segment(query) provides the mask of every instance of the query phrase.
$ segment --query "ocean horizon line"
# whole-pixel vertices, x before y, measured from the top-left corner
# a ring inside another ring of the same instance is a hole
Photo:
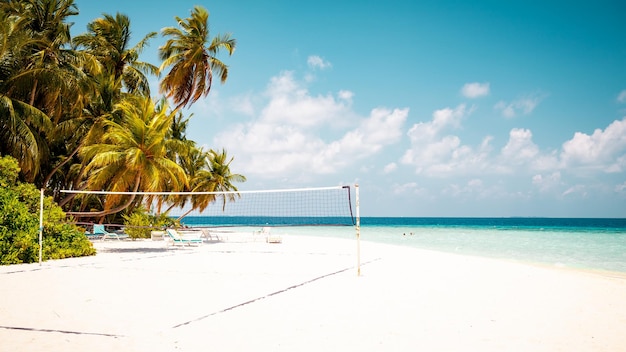
[[[492,228],[512,228],[594,230],[610,229],[612,231],[626,231],[626,218],[561,218],[539,217],[399,217],[363,216],[359,218],[360,226],[413,227],[443,227]],[[305,226],[309,225],[344,226],[356,225],[356,218],[350,215],[317,217],[311,216],[274,216],[256,215],[252,216],[220,215],[192,215],[182,219],[181,224],[193,226],[229,225],[244,226]]]
[[[371,215],[366,216],[360,216],[360,218],[388,218],[392,219],[394,218],[401,219],[405,218],[414,219],[589,219],[626,220],[626,217],[586,217],[564,216],[393,216]],[[289,215],[282,216],[274,215],[188,215],[183,218],[202,217],[237,217],[241,218],[250,217],[285,218],[341,218],[346,216],[311,216]],[[172,214],[171,217],[181,216],[179,214]]]

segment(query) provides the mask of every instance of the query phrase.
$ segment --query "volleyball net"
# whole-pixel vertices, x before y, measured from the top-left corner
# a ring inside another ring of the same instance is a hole
[[[119,192],[64,190],[65,193],[77,193],[77,196],[95,196],[138,197],[144,200],[144,205],[153,213],[159,213],[177,221],[183,226],[190,227],[278,226],[354,226],[356,223],[351,186],[335,186],[330,187],[218,192]]]
[[[213,201],[204,209],[193,208],[193,198],[199,195],[190,195],[191,209],[186,211],[186,207],[171,210],[170,216],[179,218],[181,223],[187,226],[270,226],[348,226],[356,224],[352,209],[351,190],[349,186],[335,187],[273,190],[207,194],[205,197],[212,197]]]
[[[360,275],[360,231],[359,190],[358,185],[354,185],[354,197],[350,186],[345,186],[247,191],[211,192],[118,192],[63,190],[64,193],[75,193],[79,197],[99,197],[103,200],[112,194],[119,201],[121,197],[132,197],[136,204],[143,204],[154,215],[165,216],[176,225],[191,228],[250,227],[316,226],[354,226],[356,230],[357,256],[357,275]],[[131,234],[144,232],[150,236],[159,225],[151,224],[147,226],[124,223],[122,231],[128,232],[131,237],[142,237]],[[94,222],[88,224],[83,221],[76,224],[91,225],[93,231],[95,227]],[[268,237],[267,241],[274,244],[274,240]],[[116,227],[120,224],[108,224]],[[92,221],[98,218],[95,214]]]

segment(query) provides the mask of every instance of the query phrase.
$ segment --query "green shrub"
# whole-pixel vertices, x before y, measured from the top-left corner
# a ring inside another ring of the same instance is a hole
[[[139,208],[129,215],[128,214],[123,216],[124,220],[125,232],[129,237],[134,239],[139,238],[150,238],[152,230],[175,226],[178,225],[178,222],[164,214],[156,216],[148,213],[146,209],[142,208]]]
[[[17,181],[19,170],[17,162],[14,158],[6,156],[0,159],[0,265],[37,262],[39,255],[39,230],[40,192],[34,185]],[[79,228],[66,222],[64,213],[51,197],[44,197],[43,225],[43,252],[41,257],[45,260],[90,255],[95,254],[95,250],[90,242]]]
[[[16,196],[3,187],[0,191],[0,265],[33,262],[38,259],[38,223],[37,218],[30,214],[26,205],[19,201]]]
[[[59,259],[89,255],[95,254],[95,250],[91,242],[85,237],[84,233],[77,231],[75,225],[65,224],[55,224],[54,226],[53,235],[46,235],[44,236],[43,257],[46,259]],[[43,230],[45,234],[47,230]]]
[[[140,211],[136,211],[131,214],[124,216],[125,224],[125,233],[129,235],[129,237],[133,239],[142,238],[149,238],[150,236],[152,223],[150,217],[147,213]]]

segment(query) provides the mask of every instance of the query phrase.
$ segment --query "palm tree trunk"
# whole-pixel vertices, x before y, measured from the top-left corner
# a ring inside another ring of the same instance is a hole
[[[170,212],[169,211],[175,207],[177,206],[174,204],[170,205],[165,211],[166,212],[162,212],[166,214]]]
[[[29,105],[34,106],[35,95],[37,90],[38,82],[38,81],[36,78],[32,88],[31,93]]]
[[[179,217],[178,216],[177,221],[180,221],[181,220],[194,210],[193,208],[189,210],[183,214]]]
[[[61,200],[58,203],[59,206],[64,207],[65,205],[76,197],[77,193],[70,193]],[[85,189],[86,188],[86,184],[85,186],[77,188],[73,188],[81,191]]]
[[[69,156],[55,167],[53,169],[46,177],[42,185],[45,188],[52,177],[58,170],[68,162],[69,162],[74,155],[78,152],[81,147],[83,143],[81,142]]]
[[[66,215],[73,216],[77,218],[92,217],[98,217],[116,213],[121,211],[125,209],[130,206],[136,197],[136,194],[133,193],[129,199],[124,203],[112,209],[93,212],[66,212]],[[135,186],[132,192],[136,192],[139,188],[141,175],[142,174],[138,173],[135,180]]]

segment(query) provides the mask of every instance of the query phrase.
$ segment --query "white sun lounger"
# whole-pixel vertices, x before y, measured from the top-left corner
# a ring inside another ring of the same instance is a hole
[[[282,243],[282,237],[279,235],[271,234],[271,228],[269,227],[263,227],[260,232],[260,234],[265,235],[265,239],[267,243]]]

